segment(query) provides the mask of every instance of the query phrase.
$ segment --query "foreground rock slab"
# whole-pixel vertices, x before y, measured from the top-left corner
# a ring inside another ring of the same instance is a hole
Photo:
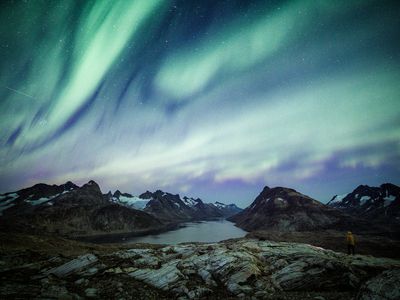
[[[386,299],[391,300],[400,299],[400,270],[393,270],[385,271],[381,274],[373,278],[365,283],[361,288],[359,293],[357,297],[358,300],[363,300]]]
[[[11,297],[21,295],[12,291],[23,291],[25,297],[41,299],[48,297],[59,289],[66,298],[93,297],[97,299],[119,298],[130,299],[311,299],[331,300],[336,299],[398,299],[400,282],[400,261],[391,259],[359,255],[351,256],[305,244],[264,241],[249,239],[241,239],[209,244],[190,243],[151,249],[133,248],[95,255],[91,253],[68,260],[64,258],[42,258],[36,261],[34,268],[17,269],[22,272],[14,277],[7,276],[12,269],[4,267],[0,274],[4,284],[0,291],[0,298],[4,296]],[[29,282],[29,290],[23,288],[24,282]],[[21,280],[21,273],[26,277]],[[49,290],[49,286],[57,287]]]
[[[95,255],[91,254],[87,254],[79,257],[62,265],[58,267],[53,268],[45,272],[46,275],[52,274],[58,277],[64,277],[74,272],[82,269],[98,261],[97,257]]]

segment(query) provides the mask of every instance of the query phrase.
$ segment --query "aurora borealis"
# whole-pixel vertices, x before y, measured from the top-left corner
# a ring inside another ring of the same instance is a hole
[[[156,189],[200,197],[207,201],[235,202],[242,206],[248,205],[264,185],[292,187],[324,202],[336,194],[349,192],[359,184],[379,185],[384,182],[400,184],[400,6],[397,1],[169,1],[165,0],[109,1],[38,1],[1,1],[0,78],[1,131],[0,140],[0,192],[12,191],[40,182],[60,184],[70,180],[80,184],[92,179],[97,181],[105,192],[117,189],[135,194]]]

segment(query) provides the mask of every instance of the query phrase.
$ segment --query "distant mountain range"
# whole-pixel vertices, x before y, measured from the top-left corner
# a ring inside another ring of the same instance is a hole
[[[61,185],[37,184],[31,187],[14,192],[0,195],[0,226],[12,230],[20,230],[33,233],[37,232],[44,233],[56,233],[66,236],[79,236],[134,232],[141,233],[149,231],[157,231],[169,228],[171,224],[193,220],[204,220],[229,216],[241,210],[235,204],[227,205],[220,203],[213,204],[205,203],[200,199],[189,198],[158,191],[152,193],[148,191],[138,196],[118,191],[114,193],[102,194],[97,183],[91,181],[81,187],[79,187],[71,182]]]
[[[391,222],[400,222],[400,187],[386,182],[379,187],[371,187],[367,185],[360,185],[350,193],[343,195],[336,195],[326,204],[329,206],[334,207],[353,215],[371,219],[376,221],[393,223]]]
[[[60,186],[54,185],[38,184],[32,187],[12,193],[0,195],[0,210],[3,216],[0,220],[2,226],[14,230],[19,230],[32,233],[55,233],[67,236],[94,235],[98,234],[130,232],[162,229],[163,223],[148,213],[141,211],[130,209],[106,200],[100,190],[99,186],[93,180],[81,187],[68,183]]]
[[[0,195],[0,227],[12,230],[19,230],[31,232],[57,233],[66,236],[78,236],[123,233],[142,233],[167,229],[173,224],[194,220],[206,220],[218,218],[226,218],[247,231],[264,230],[293,231],[308,231],[329,229],[348,230],[375,230],[386,231],[389,225],[395,229],[400,222],[400,187],[387,183],[379,187],[359,186],[351,193],[340,196],[336,195],[326,205],[293,189],[282,187],[270,188],[266,186],[249,207],[243,210],[232,204],[227,205],[220,202],[206,203],[198,198],[183,197],[158,190],[154,192],[147,191],[138,196],[118,191],[112,193],[102,194],[97,183],[91,181],[80,187],[71,182],[60,185],[37,184],[31,187],[14,192]]]
[[[167,221],[172,220],[202,220],[214,218],[228,217],[242,210],[234,204],[227,205],[219,202],[213,203],[205,203],[199,198],[196,199],[187,197],[186,196],[182,198],[176,194],[176,195],[158,190],[154,192],[147,191],[139,196],[135,196],[117,191],[111,196],[111,193],[107,194],[108,198],[112,201],[131,208],[142,210],[151,214],[161,220]]]
[[[249,207],[235,215],[231,216],[228,220],[235,222],[237,226],[249,231],[260,230],[295,231],[308,231],[329,229],[344,230],[381,231],[393,230],[393,224],[399,224],[400,188],[392,184],[384,184],[379,187],[360,186],[351,193],[340,196],[336,196],[326,205],[318,201],[289,188],[281,187],[270,188],[266,186]],[[397,227],[393,231],[398,232]]]

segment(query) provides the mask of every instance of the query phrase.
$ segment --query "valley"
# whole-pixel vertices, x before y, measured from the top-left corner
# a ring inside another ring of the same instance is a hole
[[[400,294],[400,247],[397,211],[393,208],[386,218],[377,216],[385,212],[382,208],[389,207],[388,202],[376,200],[374,219],[364,218],[359,209],[350,209],[332,205],[332,201],[326,205],[293,189],[281,187],[263,189],[250,206],[242,210],[233,204],[210,203],[161,191],[146,192],[138,196],[120,192],[103,194],[96,182],[91,181],[81,187],[69,182],[60,186],[41,184],[0,196],[1,215],[0,220],[0,277],[2,281],[0,292],[1,298],[74,299],[96,298],[153,299],[329,299],[396,299]],[[351,229],[356,236],[356,255],[346,255],[345,233]],[[397,187],[391,184],[390,190],[380,190],[374,199],[381,194],[391,200],[390,205],[398,205],[399,195]],[[351,207],[368,204],[356,200],[365,198],[359,190]]]

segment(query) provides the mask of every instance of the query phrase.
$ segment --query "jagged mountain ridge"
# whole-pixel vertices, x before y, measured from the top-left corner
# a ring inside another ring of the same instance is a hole
[[[34,187],[26,189],[13,193],[19,195],[26,194],[26,199],[15,198],[18,203],[4,210],[0,226],[15,230],[16,229],[23,231],[45,233],[57,233],[66,236],[74,236],[143,231],[161,229],[164,225],[162,222],[146,212],[130,209],[121,205],[110,202],[103,195],[97,183],[93,181],[90,181],[81,187],[73,186],[73,189],[63,192],[57,196],[38,204],[30,204],[27,199],[31,199],[30,195],[27,195],[27,191],[35,191]],[[60,188],[49,187],[57,192]],[[18,206],[20,211],[15,211]],[[46,188],[42,184],[41,189]]]
[[[204,202],[199,198],[193,198],[185,196],[182,198],[177,194],[172,194],[158,190],[154,192],[147,191],[138,196],[133,196],[127,193],[115,192],[111,197],[114,202],[136,209],[141,209],[153,215],[162,220],[168,221],[171,220],[197,220],[214,218],[227,217],[232,215],[242,210],[233,204],[228,205],[218,202],[214,204]],[[111,192],[108,195],[110,198]]]
[[[345,214],[338,210],[327,206],[308,196],[302,194],[293,189],[281,187],[270,188],[266,186],[260,194],[256,198],[251,205],[241,212],[227,219],[236,223],[237,226],[249,231],[258,230],[302,231],[309,230],[325,229],[337,224],[345,225],[352,221]]]
[[[36,184],[34,186],[22,189],[18,191],[14,192],[7,193],[0,195],[0,216],[5,211],[10,214],[22,214],[36,206],[45,203],[52,203],[51,201],[55,199],[61,195],[68,193],[79,188],[80,187],[69,181],[67,183],[60,185],[50,185],[42,183]]]
[[[102,234],[148,230],[157,230],[167,227],[173,223],[195,220],[204,220],[223,217],[227,216],[227,212],[233,205],[215,204],[205,203],[200,199],[189,198],[158,191],[152,193],[148,191],[138,197],[118,190],[113,193],[102,194],[97,182],[91,181],[81,187],[70,182],[60,185],[39,184],[11,193],[0,195],[0,213],[4,214],[0,219],[0,225],[8,227],[13,226],[23,231],[41,231],[49,233],[59,233],[63,235],[70,236]]]
[[[400,222],[400,187],[390,183],[386,183],[376,187],[371,187],[367,185],[360,185],[350,193],[343,195],[336,195],[326,204],[339,209],[353,215],[375,219],[376,221],[387,222]]]
[[[240,208],[234,204],[226,204],[216,201],[213,205],[219,208],[222,212],[224,216],[229,217],[234,215],[242,211],[243,209]]]

